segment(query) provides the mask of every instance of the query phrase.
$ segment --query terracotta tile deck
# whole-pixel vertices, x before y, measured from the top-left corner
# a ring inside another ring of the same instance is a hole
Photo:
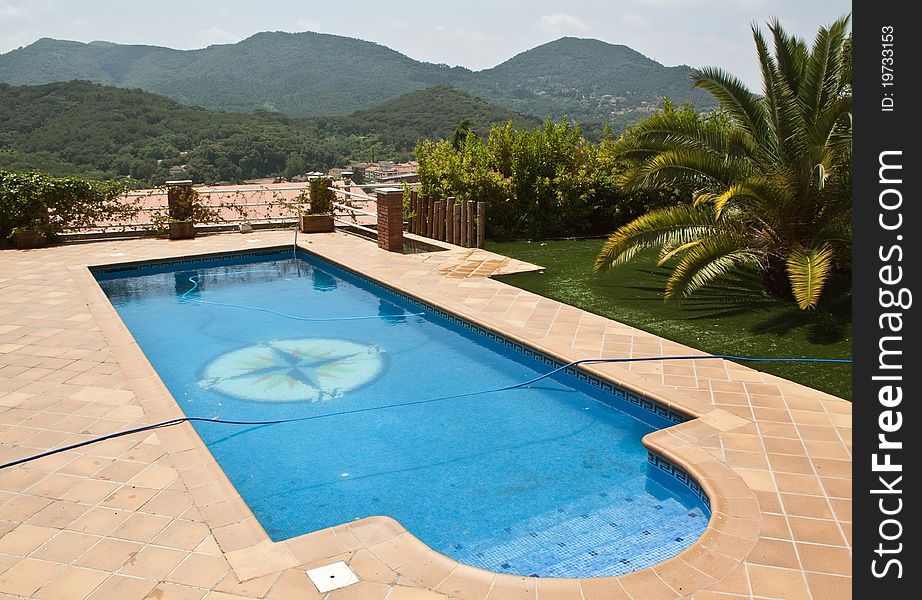
[[[191,427],[184,425],[110,440],[0,471],[0,598],[159,599],[321,598],[303,571],[345,559],[363,582],[325,595],[330,600],[542,599],[777,598],[845,598],[851,592],[851,403],[733,363],[710,359],[698,361],[598,365],[586,369],[698,419],[646,436],[645,445],[690,471],[709,494],[713,514],[706,533],[682,554],[653,567],[616,578],[576,580],[539,580],[495,574],[462,565],[433,552],[389,517],[374,517],[276,543],[271,542]],[[260,231],[254,234],[212,235],[189,241],[123,240],[0,253],[0,462],[182,414],[87,271],[86,266],[289,245],[291,232]],[[459,249],[424,255],[393,255],[343,233],[301,236],[301,247],[563,359],[698,352],[627,326],[488,279],[489,275],[534,267],[480,250]]]

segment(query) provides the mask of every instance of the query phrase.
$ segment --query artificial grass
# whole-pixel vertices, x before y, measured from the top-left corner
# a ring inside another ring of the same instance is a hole
[[[760,290],[755,273],[739,273],[725,281],[679,301],[664,302],[662,293],[669,270],[658,266],[655,252],[643,253],[629,263],[602,274],[593,272],[593,263],[605,240],[569,240],[565,241],[488,243],[486,249],[546,267],[545,273],[526,273],[497,277],[506,283],[619,321],[680,343],[714,354],[773,357],[851,358],[851,295],[845,281],[827,288],[823,303],[815,310],[802,311],[793,303],[766,297]],[[847,399],[851,399],[851,365],[823,363],[747,363],[746,365]]]

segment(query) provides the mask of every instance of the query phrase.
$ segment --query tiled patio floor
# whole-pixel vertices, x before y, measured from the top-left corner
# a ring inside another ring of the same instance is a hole
[[[476,600],[573,598],[578,599],[737,598],[848,598],[851,592],[851,403],[723,360],[593,366],[592,371],[699,418],[647,436],[644,443],[692,472],[710,495],[714,514],[706,534],[682,554],[658,566],[614,579],[539,580],[487,573],[438,556],[389,518],[371,518],[278,543],[270,541],[192,429],[186,425],[110,440],[0,471],[0,598],[84,599],[321,598],[303,570],[341,560],[347,560],[363,581],[326,595],[330,600],[422,600],[449,597]],[[225,234],[172,243],[164,240],[123,240],[0,253],[0,464],[47,449],[182,414],[88,273],[85,266],[291,244],[291,232],[261,231],[251,235]],[[300,237],[304,248],[561,358],[686,354],[692,350],[632,328],[488,279],[488,275],[530,267],[480,250],[461,249],[425,255],[394,255],[378,250],[373,244],[340,233]]]

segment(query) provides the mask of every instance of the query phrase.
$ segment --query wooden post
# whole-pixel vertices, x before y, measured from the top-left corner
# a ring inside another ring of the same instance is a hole
[[[486,202],[477,202],[477,248],[484,248],[485,244],[486,208]]]
[[[442,239],[444,232],[444,200],[436,200],[436,206],[435,223],[436,231],[433,237],[438,240]]]
[[[453,242],[456,246],[460,244],[461,234],[461,202],[459,202],[454,205],[453,216]]]
[[[445,229],[445,235],[441,237],[443,242],[451,243],[451,234],[452,230],[451,225],[451,219],[454,214],[455,198],[454,196],[450,196],[445,199],[445,213],[442,225]]]
[[[473,210],[474,207],[470,200],[465,203],[465,209],[464,211],[465,217],[463,225],[464,229],[462,236],[465,247],[473,247],[473,233],[472,229],[474,217]]]
[[[442,215],[442,219],[440,224],[442,236],[438,239],[442,241],[450,241],[451,233],[451,226],[450,228],[453,201],[453,197],[447,197],[444,201],[444,209]]]
[[[410,220],[409,227],[409,231],[414,234],[418,233],[419,212],[418,211],[418,192],[415,190],[411,190],[410,195],[410,209],[414,216]]]
[[[452,197],[451,208],[451,215],[446,225],[449,229],[448,236],[445,240],[451,244],[457,244],[458,240],[455,237],[456,224],[458,211],[458,200]]]
[[[413,200],[411,192],[408,214],[405,217],[407,221],[407,231],[411,233],[413,232],[415,213]]]
[[[420,235],[425,236],[426,230],[427,215],[426,210],[426,196],[420,196],[419,200],[420,208],[420,224],[419,222]]]
[[[461,200],[460,225],[460,241],[457,243],[463,247],[468,247],[467,238],[467,202]]]
[[[434,218],[433,220],[434,204],[432,198],[428,196],[425,197],[426,203],[426,213],[427,217],[426,234],[425,232],[426,237],[432,237],[433,232],[433,228]]]

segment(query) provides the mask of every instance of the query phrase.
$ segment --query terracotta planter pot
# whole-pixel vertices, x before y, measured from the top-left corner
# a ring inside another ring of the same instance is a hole
[[[13,239],[15,245],[17,249],[32,249],[44,246],[46,242],[46,238],[41,232],[33,230],[23,230],[14,234]]]
[[[195,233],[194,226],[192,221],[175,221],[169,223],[169,239],[173,240],[180,239],[190,239],[195,237]]]
[[[301,215],[300,230],[304,233],[311,233],[330,232],[334,231],[334,226],[333,217],[330,213],[325,215]]]

